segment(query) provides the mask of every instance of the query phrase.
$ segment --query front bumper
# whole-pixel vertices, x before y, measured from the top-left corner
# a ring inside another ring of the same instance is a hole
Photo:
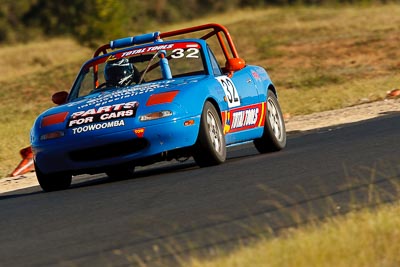
[[[70,172],[74,174],[80,173],[84,173],[84,170],[100,170],[110,166],[136,161],[168,151],[192,146],[196,141],[199,129],[200,121],[200,116],[196,116],[177,120],[173,120],[157,124],[110,133],[87,136],[76,136],[70,135],[59,138],[53,140],[41,141],[32,144],[36,165],[43,173],[66,172]],[[192,119],[195,123],[189,126],[185,126],[184,122]]]

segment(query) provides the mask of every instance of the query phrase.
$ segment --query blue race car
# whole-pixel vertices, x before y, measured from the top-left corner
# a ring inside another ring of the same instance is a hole
[[[91,59],[84,63],[69,93],[64,91],[55,93],[51,99],[58,105],[42,113],[36,120],[31,131],[31,141],[37,178],[44,191],[62,190],[70,187],[72,175],[87,173],[91,174],[104,172],[111,177],[124,178],[133,176],[135,166],[143,166],[160,161],[192,157],[200,167],[220,164],[226,160],[226,147],[252,141],[259,152],[263,153],[281,150],[287,145],[285,127],[275,88],[266,71],[262,67],[247,65],[239,56],[229,33],[224,26],[217,24],[207,24],[168,32],[156,32],[114,40],[98,48]]]

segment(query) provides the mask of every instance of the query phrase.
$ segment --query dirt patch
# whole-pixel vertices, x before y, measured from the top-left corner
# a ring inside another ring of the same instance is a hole
[[[382,101],[367,103],[341,109],[321,112],[307,115],[297,116],[286,119],[286,126],[287,132],[306,131],[314,129],[321,128],[355,122],[369,119],[395,112],[400,112],[400,99],[386,99]]]
[[[34,186],[37,186],[38,184],[36,177],[35,172],[31,172],[29,173],[15,177],[8,177],[0,179],[0,194],[4,193]]]
[[[308,115],[296,116],[290,118],[286,118],[286,128],[288,133],[302,132],[320,128],[345,124],[369,119],[395,112],[400,112],[400,98],[396,99],[387,99],[383,101],[362,104],[337,110],[327,111]],[[22,176],[14,177],[9,177],[0,179],[0,194],[20,189],[38,185],[35,174],[36,173],[32,172]]]

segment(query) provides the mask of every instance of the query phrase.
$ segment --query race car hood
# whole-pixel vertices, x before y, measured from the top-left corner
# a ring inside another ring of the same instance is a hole
[[[68,129],[73,131],[75,127],[81,127],[98,123],[108,123],[107,125],[114,128],[117,126],[127,125],[127,121],[137,116],[139,109],[141,114],[155,110],[160,105],[148,106],[147,102],[152,95],[173,91],[177,94],[202,83],[198,81],[205,79],[201,77],[193,77],[189,78],[185,78],[167,80],[139,85],[135,85],[122,88],[118,88],[107,90],[101,90],[59,106],[52,108],[41,114],[36,123],[36,127],[42,128],[49,128],[47,130]],[[117,127],[121,130],[125,127]],[[180,112],[175,109],[176,114]],[[176,105],[176,108],[183,107]]]
[[[146,104],[150,96],[171,91],[183,91],[191,87],[198,85],[200,81],[205,78],[192,77],[190,78],[183,78],[166,80],[138,85],[134,85],[122,88],[118,88],[96,92],[71,102],[65,105],[66,109],[71,112],[86,113],[86,115],[91,115],[90,112],[95,112],[93,109],[100,113],[116,111],[120,109],[131,109],[140,106],[142,109]],[[121,106],[122,105],[127,105],[127,107]],[[114,106],[111,109],[110,106]]]

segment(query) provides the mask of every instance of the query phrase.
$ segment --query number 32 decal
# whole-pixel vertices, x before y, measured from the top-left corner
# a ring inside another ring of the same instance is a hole
[[[240,106],[240,98],[237,90],[234,84],[230,78],[225,76],[219,76],[221,77],[216,77],[216,78],[223,88],[228,102],[228,107],[230,108]]]
[[[177,48],[179,49],[174,49],[172,52],[171,57],[177,59],[185,57],[188,58],[199,58],[199,49],[197,48],[191,48],[187,49],[186,54],[185,56],[185,50],[181,48]]]

